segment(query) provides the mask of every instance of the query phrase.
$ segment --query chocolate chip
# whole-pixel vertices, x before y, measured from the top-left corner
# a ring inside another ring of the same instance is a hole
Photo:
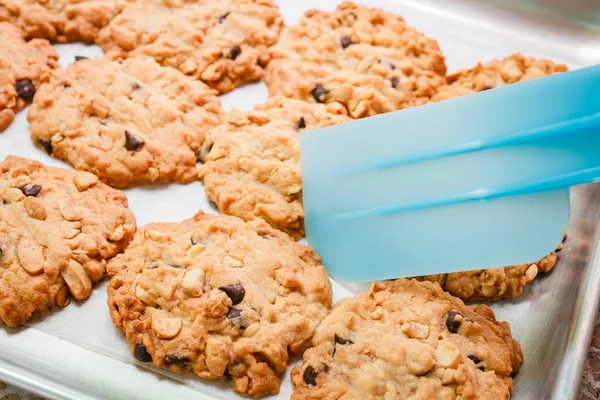
[[[395,64],[392,64],[394,63],[388,61],[388,63],[389,67],[393,70],[397,69],[396,68]]]
[[[336,344],[346,345],[347,344],[352,344],[355,343],[350,340],[344,339],[339,336],[336,333],[334,336],[334,340]]]
[[[229,319],[233,319],[238,318],[241,316],[241,310],[236,308],[230,308],[227,314],[227,318]]]
[[[125,131],[125,138],[126,136],[125,146],[126,150],[130,151],[134,151],[138,149],[144,145],[144,141],[133,136],[127,131]]]
[[[234,60],[240,55],[242,51],[240,46],[239,45],[235,45],[230,48],[228,57],[233,60]]]
[[[69,84],[63,84],[63,88],[65,88],[66,89],[71,87],[71,85]]]
[[[99,121],[99,124],[103,126],[106,126],[107,124],[107,123],[103,121]]]
[[[35,185],[30,185],[24,186],[19,188],[24,195],[28,197],[35,197],[39,194],[42,189],[41,185],[37,185],[33,184]]]
[[[323,103],[324,103],[325,99],[325,95],[330,92],[325,88],[325,87],[320,84],[317,84],[315,88],[313,89],[311,93],[316,102]]]
[[[260,235],[260,237],[264,239],[269,240],[272,238],[273,238],[273,236],[269,234],[263,234],[265,235]]]
[[[47,154],[51,155],[53,151],[53,146],[51,141],[39,140],[38,142],[43,149],[47,152]]]
[[[461,322],[464,317],[461,313],[453,311],[450,311],[447,316],[446,325],[448,329],[451,333],[457,333],[460,327],[462,322]]]
[[[484,369],[483,365],[482,364],[482,360],[476,356],[474,355],[468,355],[467,357],[474,362],[479,369],[483,371]]]
[[[174,355],[167,355],[164,360],[167,365],[172,365],[185,366],[190,362],[189,358],[185,357],[178,357]]]
[[[323,370],[325,373],[329,373],[330,369],[329,365],[325,363],[322,363]]]
[[[304,117],[302,117],[298,120],[297,125],[298,129],[302,129],[306,128],[306,125]]]
[[[3,252],[2,248],[0,246],[0,259],[2,259],[4,253]]]
[[[137,344],[134,349],[134,355],[137,360],[147,363],[148,362],[152,362],[152,357],[148,352],[146,346],[142,344]]]
[[[341,45],[344,49],[348,47],[353,44],[352,40],[350,37],[346,36],[342,36],[340,39],[340,43]]]
[[[19,97],[25,100],[29,101],[35,96],[36,89],[32,81],[28,79],[24,79],[16,82],[15,88]]]
[[[84,56],[77,56],[77,54],[74,58],[76,63],[77,62],[83,60],[85,60],[90,59],[88,57]]]
[[[481,91],[484,91],[492,89],[492,87],[486,86],[482,88]]]
[[[134,91],[137,90],[138,90],[142,87],[139,84],[135,83],[132,86],[132,90]]]
[[[393,79],[392,77],[391,84],[393,88],[397,88],[400,82],[400,78],[398,77],[394,77]]]
[[[218,289],[226,293],[231,300],[233,305],[239,304],[244,298],[245,294],[245,290],[243,286],[238,283],[230,285],[224,286],[220,286]]]
[[[303,374],[303,378],[306,384],[315,386],[317,385],[316,380],[318,373],[316,369],[309,365],[310,366],[307,366]]]
[[[226,18],[230,15],[230,12],[226,12],[225,14],[221,15],[221,17],[219,19],[219,23],[223,23]]]

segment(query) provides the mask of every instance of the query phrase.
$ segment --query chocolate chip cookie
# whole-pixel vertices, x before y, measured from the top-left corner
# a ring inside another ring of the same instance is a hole
[[[25,324],[33,314],[46,312],[53,308],[66,306],[72,296],[81,301],[91,295],[92,283],[102,278],[105,274],[106,260],[118,253],[131,239],[136,228],[134,216],[128,209],[127,200],[124,194],[99,182],[97,177],[89,173],[46,167],[38,162],[9,155],[0,165],[0,321],[12,327]]]
[[[456,273],[433,275],[421,278],[437,282],[447,291],[463,300],[474,301],[478,300],[491,301],[514,297],[521,294],[525,285],[532,281],[541,272],[548,272],[555,266],[558,255],[554,252],[536,263],[493,269],[468,271]],[[461,70],[446,77],[447,83],[439,88],[436,94],[432,97],[432,101],[440,101],[523,81],[566,71],[567,67],[561,64],[556,64],[548,60],[525,57],[518,53],[501,60],[496,59],[486,64],[480,64],[470,69]],[[563,248],[561,243],[557,251]]]
[[[500,268],[483,269],[454,273],[431,275],[416,278],[422,280],[426,280],[439,283],[444,290],[466,301],[492,301],[519,296],[523,291],[524,286],[531,282],[540,272],[545,273],[553,269],[557,261],[557,253],[554,252],[536,263]],[[563,245],[561,244],[556,251],[560,251]]]
[[[438,88],[436,94],[432,97],[432,101],[439,101],[449,99],[506,85],[567,71],[566,65],[562,64],[556,64],[548,60],[525,57],[517,53],[501,60],[495,59],[486,64],[479,63],[474,68],[460,70],[446,77],[446,83]]]
[[[297,24],[285,28],[277,45],[273,46],[270,51],[272,59],[268,65],[265,81],[269,87],[270,94],[296,98],[315,103],[341,103],[347,110],[349,115],[355,118],[370,116],[424,103],[435,93],[435,88],[443,82],[442,76],[446,70],[443,56],[436,41],[428,38],[407,25],[401,17],[382,10],[356,5],[350,2],[343,2],[332,12],[313,10],[307,12]]]
[[[330,308],[332,292],[328,276],[317,255],[309,247],[296,243],[287,235],[272,228],[260,219],[247,223],[237,217],[208,215],[201,212],[192,218],[179,223],[154,223],[140,228],[125,253],[116,257],[108,264],[108,273],[113,275],[108,290],[108,303],[112,319],[118,329],[124,332],[134,357],[141,362],[178,372],[192,371],[204,379],[230,379],[235,391],[250,396],[260,396],[278,393],[280,385],[280,376],[286,369],[290,351],[297,351],[310,339]]]
[[[18,28],[6,22],[0,22],[0,132],[6,129],[14,119],[15,113],[25,107],[32,99],[41,84],[49,79],[52,70],[58,67],[58,55],[53,48],[46,40],[36,39],[27,42],[24,38],[24,33]]]
[[[198,152],[208,130],[218,124],[224,115],[219,98],[215,97],[216,92],[200,82],[187,77],[175,69],[161,66],[150,57],[141,55],[121,61],[108,57],[76,61],[65,70],[57,70],[48,83],[39,90],[28,113],[32,140],[52,156],[66,161],[78,169],[94,173],[111,186],[120,187],[162,182],[187,183],[198,179],[196,165]]]
[[[422,399],[439,400],[454,399],[509,400],[512,390],[512,375],[518,371],[523,359],[521,347],[512,337],[508,323],[496,321],[493,311],[485,305],[468,307],[460,300],[442,291],[437,284],[404,279],[391,282],[373,284],[368,292],[340,301],[319,327],[312,341],[314,346],[305,352],[303,365],[294,368],[291,373],[294,386],[293,400],[314,399],[343,400],[384,399]]]
[[[28,38],[42,38],[62,43],[79,41],[88,42],[93,42],[99,30],[110,22],[118,13],[122,6],[128,0],[0,0],[0,21],[8,21],[24,30]]]
[[[256,80],[263,76],[263,68],[268,61],[267,48],[276,43],[283,23],[276,5],[272,0],[144,0],[129,5],[110,24],[101,31],[96,42],[105,51],[116,51],[123,55],[133,55],[144,54],[152,56],[162,65],[175,67],[185,74],[201,80],[222,93],[228,92],[244,83]]]
[[[221,212],[239,217],[247,221],[260,217],[276,228],[288,233],[297,239],[304,236],[304,214],[302,204],[302,189],[300,167],[299,135],[306,130],[319,128],[347,121],[346,110],[339,103],[325,104],[308,103],[300,100],[276,97],[248,112],[233,111],[223,123],[212,131],[199,155],[204,163],[200,170],[200,176],[204,181],[207,197],[216,204]]]

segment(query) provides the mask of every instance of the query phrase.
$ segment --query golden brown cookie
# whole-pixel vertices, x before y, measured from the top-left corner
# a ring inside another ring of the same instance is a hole
[[[379,9],[365,7],[345,1],[332,12],[313,10],[307,12],[297,24],[285,28],[277,45],[270,49],[271,58],[265,78],[271,95],[298,98],[309,102],[324,103],[338,102],[347,108],[348,114],[354,118],[370,116],[424,103],[435,93],[435,88],[443,82],[442,76],[446,70],[444,59],[436,41],[428,38],[405,24],[403,18]]]
[[[102,30],[96,42],[105,51],[117,51],[122,55],[132,56],[143,54],[151,56],[162,65],[175,67],[185,74],[201,80],[221,93],[226,93],[245,83],[259,79],[263,76],[263,69],[268,61],[267,48],[276,43],[283,23],[275,2],[271,0],[144,0],[129,5],[107,27]]]
[[[122,7],[129,0],[0,0],[0,21],[8,21],[22,28],[28,38],[42,38],[62,43],[78,41],[93,42],[99,30],[110,22],[118,13]]]
[[[200,169],[200,175],[203,180],[208,198],[216,204],[221,212],[239,217],[247,221],[260,217],[276,228],[286,232],[297,239],[304,237],[304,213],[302,205],[302,189],[300,167],[299,135],[304,131],[328,126],[348,121],[345,108],[336,103],[327,105],[306,103],[300,100],[275,97],[247,112],[233,111],[221,125],[212,130],[200,154],[204,164]]]
[[[566,65],[562,64],[556,64],[549,60],[526,57],[518,53],[501,60],[495,59],[486,64],[479,63],[474,68],[460,70],[446,77],[446,84],[439,87],[436,94],[432,97],[432,101],[440,101],[502,86],[567,71]]]
[[[116,256],[108,265],[108,274],[114,274],[108,289],[108,303],[112,319],[118,329],[124,332],[134,357],[141,362],[178,372],[191,371],[206,379],[231,379],[235,391],[250,396],[260,396],[278,393],[281,375],[286,369],[290,351],[298,351],[310,338],[331,307],[332,293],[328,276],[317,255],[309,247],[296,243],[287,235],[272,228],[260,219],[247,223],[236,217],[207,215],[201,212],[192,218],[179,223],[153,223],[141,228],[123,255]]]
[[[197,154],[209,129],[218,124],[224,115],[215,91],[169,67],[162,67],[148,56],[138,56],[121,61],[109,58],[85,59],[76,62],[64,70],[57,70],[49,81],[38,93],[28,114],[33,142],[41,146],[53,157],[65,160],[76,168],[94,173],[111,186],[120,187],[162,182],[174,182],[187,183],[198,179],[196,166]]]
[[[492,301],[519,296],[523,292],[523,288],[541,273],[548,272],[553,269],[557,261],[557,254],[554,252],[536,263],[501,268],[483,269],[444,274],[430,275],[417,278],[418,279],[436,282],[446,291],[466,301]],[[556,251],[562,250],[562,243]]]
[[[524,286],[530,282],[541,272],[548,272],[555,266],[557,259],[556,252],[535,263],[484,270],[475,270],[455,273],[432,275],[419,278],[437,282],[448,292],[466,301],[491,301],[514,297],[521,294]],[[567,67],[561,64],[556,64],[548,60],[525,57],[518,53],[501,60],[495,59],[486,64],[479,64],[472,68],[458,71],[446,77],[447,83],[439,88],[432,101],[441,101],[489,89],[566,71]],[[560,244],[558,251],[562,248]]]
[[[319,327],[312,341],[314,346],[304,353],[304,363],[291,371],[294,388],[292,400],[318,399],[337,400],[391,399],[466,400],[509,400],[512,390],[512,375],[518,371],[523,359],[521,347],[512,337],[508,323],[496,321],[493,311],[485,305],[467,306],[460,300],[442,291],[437,284],[404,279],[391,282],[373,284],[368,292],[340,301]]]
[[[97,177],[89,173],[47,167],[36,161],[10,156],[0,163],[0,321],[12,327],[26,323],[33,314],[46,312],[53,308],[66,306],[72,296],[79,300],[86,299],[91,293],[93,283],[105,275],[106,260],[118,253],[131,239],[135,230],[135,220],[127,205],[127,199],[123,193],[98,182]]]
[[[22,109],[30,102],[40,85],[48,80],[52,70],[58,67],[58,56],[54,49],[46,40],[36,39],[27,42],[22,31],[18,28],[6,22],[0,22],[0,132],[6,129],[14,119],[15,113]]]

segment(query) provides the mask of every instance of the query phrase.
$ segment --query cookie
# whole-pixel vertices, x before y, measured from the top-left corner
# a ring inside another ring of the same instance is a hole
[[[354,119],[392,111],[426,102],[435,92],[435,88],[444,81],[442,77],[446,70],[443,56],[435,40],[430,39],[405,24],[403,18],[382,10],[356,5],[350,2],[343,2],[332,12],[313,10],[307,12],[296,25],[285,27],[278,44],[269,49],[272,59],[268,65],[265,79],[271,96],[283,96],[301,99],[315,103],[341,103]]]
[[[102,278],[105,274],[106,260],[122,250],[132,238],[136,227],[133,214],[129,211],[126,195],[99,182],[97,177],[89,173],[47,167],[36,161],[10,156],[0,164],[0,321],[12,327],[24,324],[34,315],[46,312],[53,308],[66,306],[72,297],[83,301],[91,294],[92,283]]]
[[[162,67],[148,56],[139,56],[122,61],[109,58],[85,59],[76,62],[64,70],[57,70],[48,83],[39,90],[28,113],[32,140],[55,158],[63,159],[78,169],[94,173],[113,187],[122,187],[163,182],[185,183],[197,180],[197,154],[208,130],[218,124],[224,115],[221,104],[214,91],[199,81],[195,81],[170,67]]]
[[[486,64],[479,63],[474,68],[460,70],[446,77],[446,83],[438,88],[437,93],[432,97],[432,101],[439,101],[453,98],[502,86],[567,71],[566,65],[562,64],[556,64],[548,60],[525,57],[517,53],[501,60],[495,59]]]
[[[469,400],[509,400],[512,390],[512,375],[518,371],[523,359],[522,347],[512,338],[509,324],[496,321],[493,311],[485,305],[467,306],[460,300],[444,292],[435,283],[401,279],[393,282],[373,284],[368,292],[340,301],[319,327],[312,341],[314,346],[305,352],[302,366],[295,367],[291,372],[294,389],[291,400],[318,399],[336,400],[390,399]]]
[[[276,228],[286,232],[297,239],[304,237],[304,214],[302,204],[302,189],[300,167],[299,135],[306,130],[320,128],[349,120],[343,107],[336,103],[327,105],[306,103],[300,100],[275,97],[247,112],[237,111],[230,113],[226,121],[213,130],[207,139],[200,156],[204,163],[200,169],[200,176],[203,180],[207,197],[215,203],[221,212],[239,217],[247,221],[260,217]]]
[[[125,334],[133,355],[138,361],[177,372],[192,371],[204,379],[231,379],[235,391],[250,396],[260,396],[278,393],[280,385],[280,375],[285,371],[289,357],[288,352],[300,349],[310,338],[329,310],[333,298],[328,276],[316,253],[308,247],[295,242],[288,236],[258,219],[247,223],[236,217],[207,215],[200,212],[192,218],[179,223],[153,223],[141,228],[125,252],[112,260],[108,266],[108,273],[113,275],[108,290],[108,304],[113,323]]]
[[[201,80],[221,93],[226,93],[243,84],[261,78],[264,73],[263,69],[268,61],[267,48],[276,43],[283,22],[275,2],[270,0],[144,0],[129,5],[106,27],[100,33],[96,41],[105,52],[115,51],[124,56],[143,54],[151,56],[162,65],[175,67],[185,74]]]
[[[92,43],[97,35],[99,30],[110,22],[117,14],[126,0],[0,0],[0,21],[8,21],[24,30],[28,38],[41,38],[62,43],[79,41]]]
[[[545,273],[553,269],[557,261],[557,254],[554,252],[536,263],[499,268],[474,270],[454,273],[432,275],[416,278],[422,280],[437,282],[447,292],[466,301],[494,301],[506,298],[516,297],[522,294],[524,286],[531,282],[540,272]],[[562,243],[556,251],[562,250]]]
[[[24,33],[18,28],[6,22],[0,22],[0,132],[6,129],[14,119],[15,113],[25,107],[32,99],[41,84],[49,79],[52,70],[58,67],[58,55],[53,48],[46,40],[36,39],[27,42],[24,38]]]

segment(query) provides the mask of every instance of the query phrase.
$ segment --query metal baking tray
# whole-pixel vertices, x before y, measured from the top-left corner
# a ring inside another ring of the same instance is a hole
[[[177,375],[162,371],[151,371],[133,361],[124,340],[111,323],[106,306],[106,281],[97,285],[90,299],[84,302],[75,302],[65,309],[50,314],[19,329],[0,328],[0,379],[50,399],[88,400],[241,399],[227,385],[198,379],[192,374]],[[490,304],[499,319],[509,321],[514,335],[524,347],[525,361],[515,380],[513,400],[575,399],[600,299],[600,232],[597,227],[600,219],[600,185],[590,185],[572,190],[572,217],[567,241],[556,269],[528,285],[521,297]],[[553,0],[527,1],[527,7],[521,7],[516,0],[482,2],[473,0],[360,0],[356,2],[385,9],[403,15],[409,24],[438,40],[445,55],[449,72],[497,57],[503,57],[518,51],[531,56],[550,58],[576,68],[600,62],[600,36],[590,17],[577,19],[577,1],[569,1],[569,14],[563,14],[550,6],[561,2]],[[198,182],[188,185],[164,185],[126,190],[130,203],[140,225],[155,221],[178,221],[190,217],[199,209],[215,213],[205,198],[202,184]],[[11,154],[37,159],[50,165],[69,167],[64,163],[50,158],[30,143],[25,112],[21,112],[8,130],[0,135],[0,159]],[[222,97],[225,108],[249,109],[267,98],[266,86],[261,83],[246,86]],[[292,24],[309,8],[333,9],[340,1],[332,0],[278,0],[285,21]],[[73,61],[74,55],[101,56],[100,48],[78,44],[57,45],[63,67]],[[364,289],[364,285],[334,282],[334,301]],[[280,393],[275,399],[288,399],[292,390],[287,372]],[[580,0],[588,8],[591,0]]]

